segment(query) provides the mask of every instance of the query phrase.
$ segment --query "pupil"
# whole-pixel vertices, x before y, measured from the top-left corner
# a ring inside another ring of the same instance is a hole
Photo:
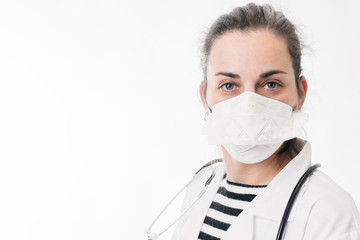
[[[232,89],[233,85],[231,83],[227,83],[226,86],[227,89],[230,90]]]
[[[269,83],[268,84],[269,89],[270,88],[274,88],[275,86],[273,82]]]

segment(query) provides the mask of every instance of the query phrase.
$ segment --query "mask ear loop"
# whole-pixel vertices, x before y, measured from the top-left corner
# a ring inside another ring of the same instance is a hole
[[[295,107],[295,110],[293,111],[301,112],[301,107],[299,107],[299,103],[297,103]],[[302,130],[305,135],[305,140],[309,139],[308,138],[308,135],[305,128],[303,126]]]
[[[206,96],[207,86],[207,80],[205,80],[204,83],[204,92],[203,96],[205,104],[208,110],[206,113],[210,112],[211,114],[212,112],[212,111],[207,102],[206,98],[207,94]]]
[[[204,88],[204,94],[203,96],[205,104],[207,108],[207,110],[204,115],[204,121],[206,121],[208,116],[212,113],[212,110],[207,102],[206,98],[207,82],[205,79]],[[217,158],[223,158],[223,156],[221,146],[223,145],[216,145],[216,150],[215,154]]]
[[[206,110],[204,114],[204,120],[203,118],[204,122],[206,122],[208,117],[211,112],[211,109],[208,107],[207,102],[206,104],[208,108],[207,112]]]
[[[204,101],[207,108],[207,110],[204,115],[204,121],[206,121],[209,114],[213,112],[212,111],[208,104],[206,100],[206,96],[204,96]]]
[[[224,158],[222,149],[222,145],[218,144],[220,145],[217,145],[217,154],[218,158],[222,158],[223,159]]]
[[[308,137],[308,136],[305,128],[303,126],[303,129],[302,129],[305,135],[305,138],[307,141]]]

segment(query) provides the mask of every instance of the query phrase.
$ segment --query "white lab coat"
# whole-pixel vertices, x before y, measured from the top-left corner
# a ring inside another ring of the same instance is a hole
[[[292,240],[360,240],[360,219],[358,210],[351,197],[327,176],[318,169],[307,181],[303,186],[295,202],[289,217],[283,239]],[[242,212],[234,221],[221,240],[268,240],[276,239],[278,228],[285,208],[293,189],[301,176],[311,164],[311,145],[307,142],[298,155],[293,159],[286,166],[270,183]],[[225,167],[222,165],[217,168],[217,172],[207,191],[197,203],[184,217],[178,224],[172,240],[193,240],[197,238],[208,209],[225,173]],[[184,207],[203,189],[204,183],[209,176],[209,172],[204,174],[189,187],[184,203]]]

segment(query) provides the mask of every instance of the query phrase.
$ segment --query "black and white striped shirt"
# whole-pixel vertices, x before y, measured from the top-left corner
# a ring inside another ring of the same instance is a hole
[[[248,203],[252,201],[261,190],[267,186],[259,185],[246,185],[230,182],[225,177],[217,192],[204,220],[201,230],[198,237],[199,240],[220,240],[223,235],[227,230],[230,226],[234,219],[241,213]]]

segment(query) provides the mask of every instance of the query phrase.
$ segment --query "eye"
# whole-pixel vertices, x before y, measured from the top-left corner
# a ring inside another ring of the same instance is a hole
[[[223,84],[219,87],[222,91],[229,92],[234,90],[236,86],[234,85],[236,84],[231,83],[227,82],[229,83],[225,83]]]
[[[268,82],[265,84],[265,88],[273,90],[274,89],[278,89],[276,88],[280,87],[280,84],[276,82],[272,81],[269,82]]]

